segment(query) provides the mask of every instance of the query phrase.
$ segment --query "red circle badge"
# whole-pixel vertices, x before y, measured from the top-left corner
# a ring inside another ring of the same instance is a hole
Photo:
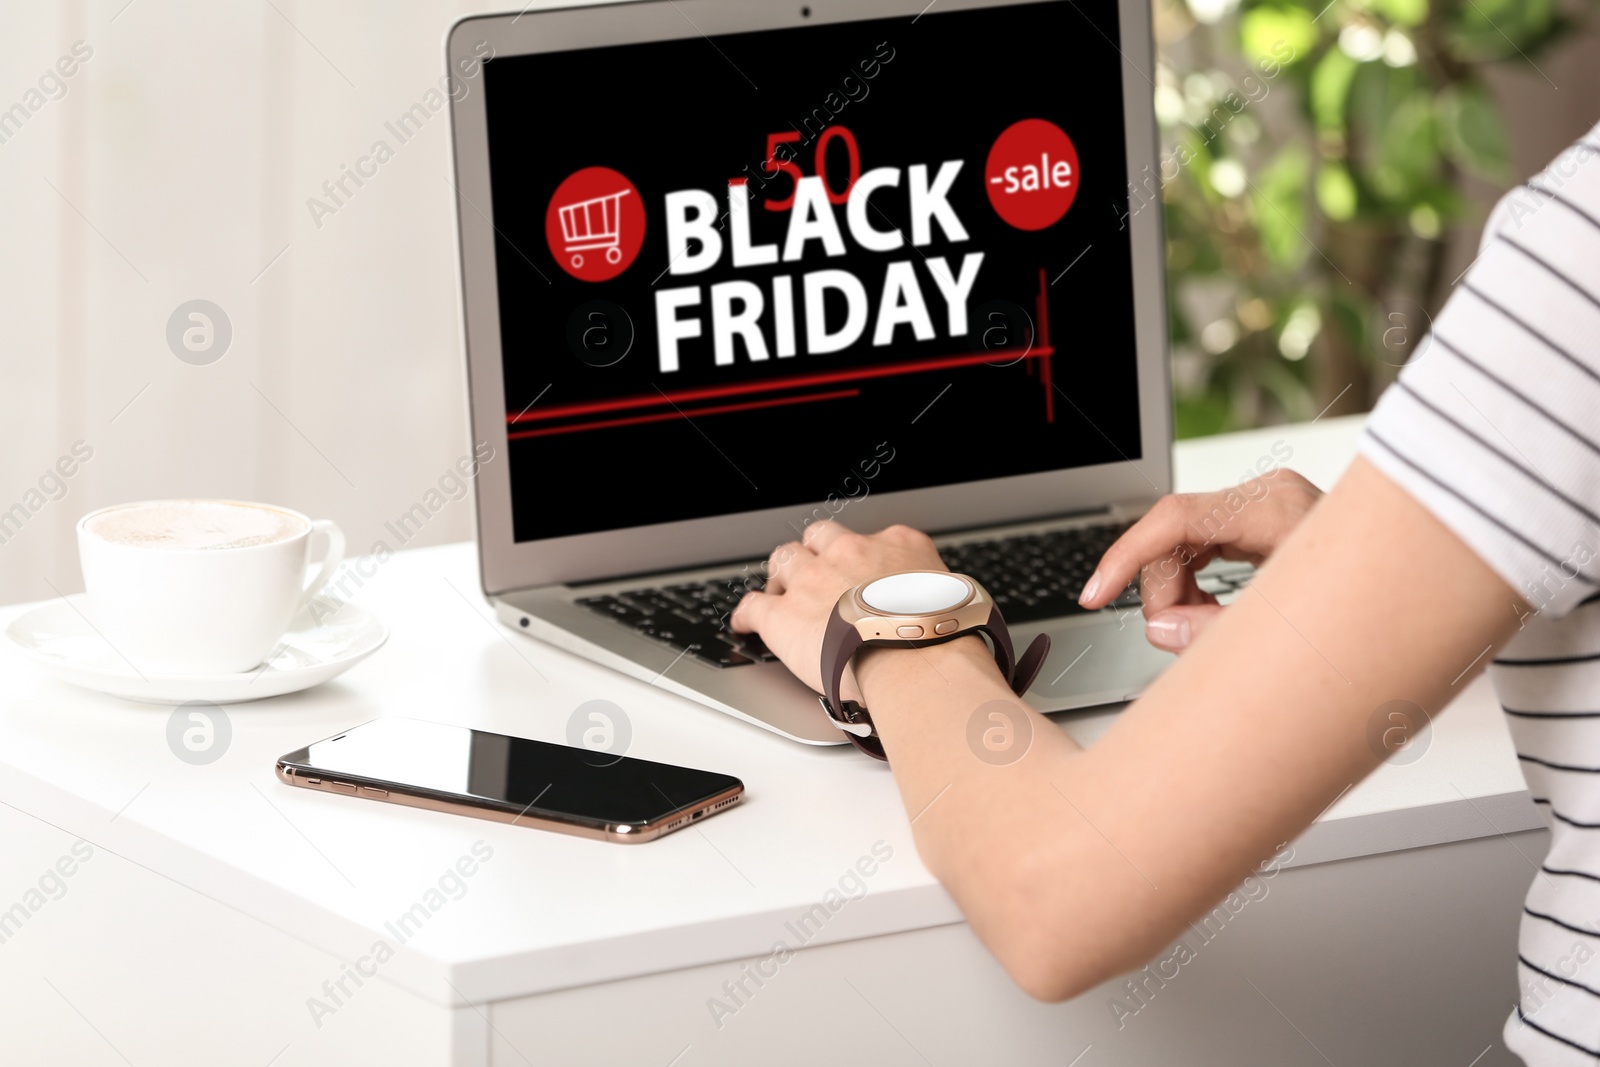
[[[646,214],[638,189],[622,174],[608,167],[594,166],[575,171],[557,187],[547,208],[546,231],[548,246],[557,263],[570,275],[585,282],[602,282],[618,276],[633,263],[643,244]]]
[[[985,172],[986,187],[991,204],[1002,219],[1015,228],[1031,231],[1044,229],[1058,222],[1071,206],[1079,187],[1079,159],[1073,143],[1060,127],[1044,119],[1024,119],[1002,131],[989,152]]]

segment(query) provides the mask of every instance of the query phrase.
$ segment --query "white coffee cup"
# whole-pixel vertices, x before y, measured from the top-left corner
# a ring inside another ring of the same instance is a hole
[[[89,617],[112,646],[141,673],[186,674],[239,673],[257,668],[283,637],[296,613],[319,591],[343,558],[344,536],[335,524],[272,505],[227,500],[168,500],[131,503],[101,509],[84,516],[77,525],[81,565],[88,594]],[[306,582],[313,534],[323,533],[326,547],[315,577]]]

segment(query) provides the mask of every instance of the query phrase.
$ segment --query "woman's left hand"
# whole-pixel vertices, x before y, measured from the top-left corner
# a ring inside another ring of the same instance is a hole
[[[870,536],[856,533],[834,521],[820,521],[807,526],[801,540],[781,544],[768,559],[765,591],[747,593],[729,620],[733,631],[755,633],[801,681],[821,692],[821,643],[827,622],[841,595],[855,585],[881,576],[907,570],[947,570],[928,535],[904,525],[894,525]],[[860,700],[852,675],[847,670],[840,695],[847,700]]]

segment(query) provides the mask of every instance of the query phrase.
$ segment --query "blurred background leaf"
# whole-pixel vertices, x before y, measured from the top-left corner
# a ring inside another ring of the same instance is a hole
[[[1437,107],[1444,150],[1456,164],[1486,180],[1502,184],[1510,180],[1508,137],[1498,109],[1480,85],[1456,85],[1447,87],[1438,94]]]

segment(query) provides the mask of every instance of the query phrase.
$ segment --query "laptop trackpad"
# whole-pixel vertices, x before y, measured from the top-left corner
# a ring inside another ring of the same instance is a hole
[[[1119,618],[1115,612],[1091,619],[1078,618],[1045,623],[1041,628],[1052,636],[1052,649],[1029,694],[1031,703],[1041,710],[1063,710],[1123,701],[1142,691],[1175,657],[1150,645],[1145,636],[1142,615],[1135,610]],[[1019,624],[1014,639],[1019,647],[1025,646],[1037,624]]]

